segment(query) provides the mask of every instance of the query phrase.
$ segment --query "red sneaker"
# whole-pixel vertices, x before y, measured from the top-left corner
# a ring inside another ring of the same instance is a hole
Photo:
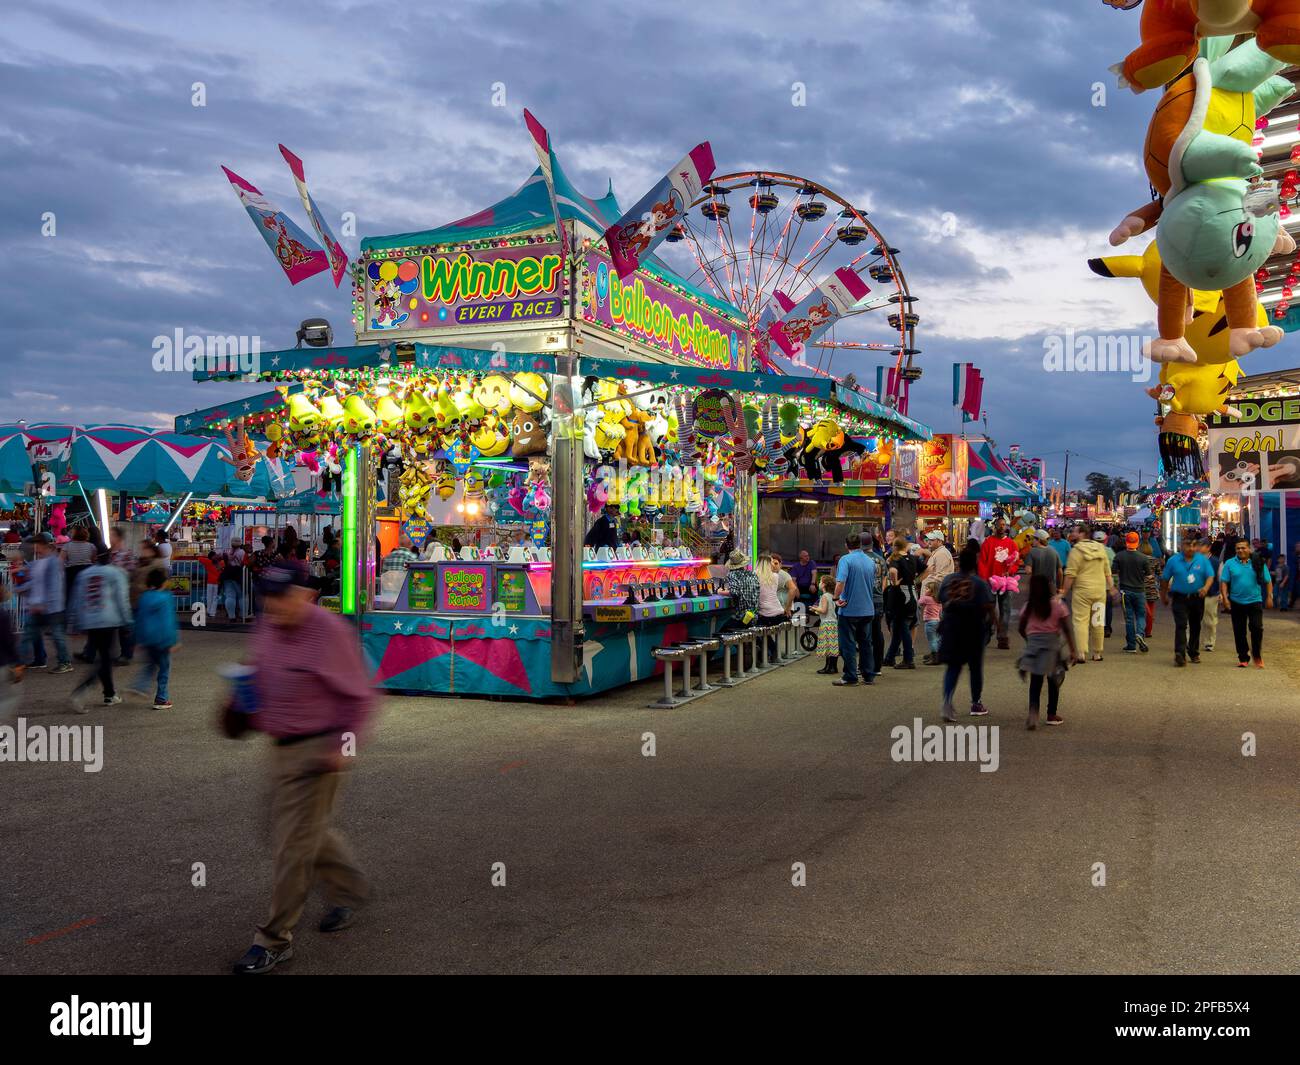
[[[1255,668],[1260,669],[1265,668],[1262,658],[1254,658],[1254,664]]]

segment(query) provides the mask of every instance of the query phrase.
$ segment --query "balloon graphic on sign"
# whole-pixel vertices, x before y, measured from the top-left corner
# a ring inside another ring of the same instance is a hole
[[[597,286],[597,291],[599,302],[603,304],[607,298],[609,286],[609,267],[607,263],[602,262],[598,264],[596,276]]]

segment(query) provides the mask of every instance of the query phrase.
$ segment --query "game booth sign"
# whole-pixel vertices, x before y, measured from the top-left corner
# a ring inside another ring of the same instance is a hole
[[[266,381],[270,391],[177,418],[177,431],[242,434],[303,465],[341,500],[339,611],[355,621],[377,686],[397,691],[531,698],[586,696],[659,673],[654,649],[716,632],[733,612],[719,550],[724,541],[755,557],[758,481],[815,458],[829,479],[825,449],[805,456],[806,442],[836,431],[843,439],[922,440],[927,428],[833,379],[754,372],[749,322],[735,307],[685,282],[645,250],[632,263],[608,235],[622,215],[612,195],[593,200],[576,193],[553,154],[518,191],[483,211],[434,230],[365,239],[353,271],[354,345],[263,352],[255,374],[216,365],[195,369],[196,380]],[[378,519],[401,523],[420,559],[380,570],[374,543]]]
[[[1258,536],[1276,545],[1287,545],[1300,527],[1300,386],[1295,382],[1300,373],[1292,371],[1243,379],[1230,400],[1233,414],[1212,414],[1208,419],[1208,471],[1210,496],[1218,497],[1220,512],[1241,515]]]

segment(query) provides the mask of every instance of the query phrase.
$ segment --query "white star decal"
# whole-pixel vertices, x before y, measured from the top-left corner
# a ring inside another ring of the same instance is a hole
[[[676,380],[679,375],[678,371],[674,369],[670,373],[670,379]]]
[[[272,357],[271,362],[271,366],[278,366],[281,358],[277,355]]]
[[[394,623],[394,629],[399,633],[403,631],[403,622],[398,621]]]
[[[242,409],[245,411],[251,411],[251,404],[246,402],[245,402]]]
[[[518,626],[514,624],[509,625],[509,634],[514,635],[518,633]]]
[[[756,389],[761,387],[762,383],[761,378],[754,378],[754,386]]]

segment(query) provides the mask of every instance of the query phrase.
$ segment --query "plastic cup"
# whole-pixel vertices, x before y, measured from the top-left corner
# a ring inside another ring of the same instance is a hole
[[[246,714],[255,714],[259,709],[255,685],[256,668],[250,665],[244,664],[227,664],[218,668],[217,672],[230,683],[235,712]]]

